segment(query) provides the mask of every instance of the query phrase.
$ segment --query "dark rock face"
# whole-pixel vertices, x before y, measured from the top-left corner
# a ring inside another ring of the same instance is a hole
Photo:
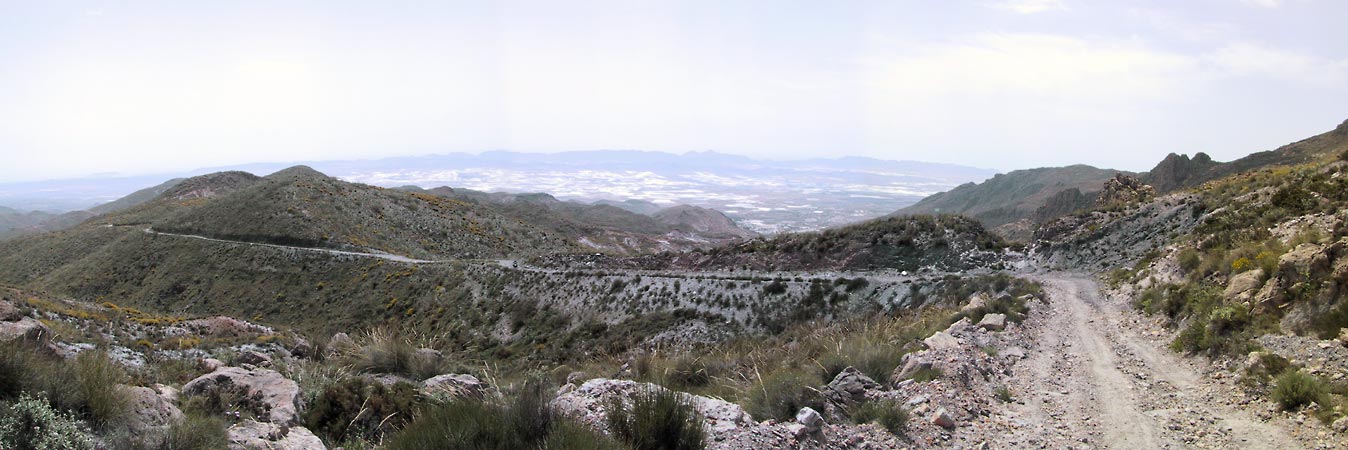
[[[1152,186],[1159,192],[1167,192],[1194,184],[1204,179],[1201,174],[1220,164],[1211,159],[1209,155],[1199,152],[1191,159],[1186,155],[1170,154],[1146,175],[1145,181]]]
[[[1034,219],[1035,223],[1041,223],[1076,212],[1094,205],[1098,192],[1084,193],[1079,188],[1071,188],[1059,192],[1048,198],[1043,206],[1036,209]]]
[[[1348,120],[1346,120],[1338,126],[1334,131],[1334,134],[1341,136],[1348,136]]]

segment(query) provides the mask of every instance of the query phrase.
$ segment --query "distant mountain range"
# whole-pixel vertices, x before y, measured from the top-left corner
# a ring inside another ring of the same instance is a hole
[[[744,227],[760,233],[815,230],[882,216],[931,194],[990,177],[994,171],[955,165],[853,157],[788,161],[770,161],[712,152],[678,154],[624,150],[571,152],[540,154],[497,151],[475,154],[464,153],[369,160],[319,161],[302,163],[339,179],[384,187],[417,186],[423,188],[446,186],[487,192],[548,193],[562,200],[610,203],[620,207],[654,209],[684,204],[720,210]],[[55,213],[87,209],[170,179],[231,170],[263,174],[277,171],[296,163],[263,163],[195,170],[187,173],[129,177],[104,177],[24,183],[0,183],[0,205],[23,211],[42,210]]]

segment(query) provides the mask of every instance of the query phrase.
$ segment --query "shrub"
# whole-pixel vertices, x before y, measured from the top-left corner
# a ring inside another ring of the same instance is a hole
[[[1007,403],[1011,402],[1013,400],[1013,396],[1010,390],[1006,386],[1002,386],[995,389],[994,393],[997,399],[1002,402]]]
[[[510,450],[528,448],[542,448],[563,450],[576,449],[620,449],[620,445],[611,438],[587,429],[565,416],[556,415],[548,406],[550,400],[542,383],[530,382],[512,399],[499,403],[468,399],[459,399],[446,403],[425,405],[414,419],[387,441],[386,450],[421,450],[444,449]]]
[[[944,375],[940,369],[933,367],[929,368],[924,368],[914,371],[910,378],[916,382],[922,383],[923,382],[927,382],[938,379]]]
[[[126,382],[128,377],[124,370],[101,351],[86,351],[78,355],[75,362],[78,395],[75,405],[69,405],[71,409],[80,411],[86,414],[90,421],[96,425],[103,426],[124,416],[129,406],[125,398],[118,393],[118,385]]]
[[[194,414],[186,414],[184,418],[171,424],[155,445],[147,448],[154,450],[209,450],[225,448],[229,444],[225,421],[217,417]]]
[[[710,383],[711,375],[707,366],[702,359],[689,355],[682,355],[674,359],[672,366],[665,370],[664,378],[666,383],[676,387],[702,387]]]
[[[423,380],[449,371],[448,365],[442,358],[419,356],[417,350],[411,339],[390,328],[385,327],[370,330],[363,340],[363,344],[349,351],[348,358],[352,367],[359,371],[371,373],[381,373],[405,375],[417,380]]]
[[[0,448],[11,449],[56,450],[77,450],[94,448],[91,436],[81,428],[77,419],[71,415],[57,411],[44,399],[21,394],[18,401],[9,406],[0,417]]]
[[[691,404],[680,393],[666,389],[649,389],[634,396],[630,410],[619,400],[615,399],[609,406],[607,420],[610,429],[616,437],[629,444],[636,450],[692,450],[704,448],[706,435],[702,421]]]
[[[851,412],[851,419],[857,424],[876,423],[893,434],[902,435],[910,415],[908,411],[900,406],[896,400],[879,400],[877,401],[870,401],[856,405]]]
[[[829,382],[849,366],[855,367],[863,373],[874,380],[886,380],[900,363],[903,352],[887,342],[878,342],[868,339],[862,338],[843,343],[837,353],[830,353],[820,358],[819,364],[822,369],[822,379]]]
[[[772,373],[766,377],[751,391],[748,401],[747,410],[757,421],[769,418],[780,420],[792,419],[800,409],[807,406],[819,410],[823,410],[823,400],[818,390],[813,387],[819,380],[799,370],[783,369]]]
[[[1322,381],[1317,378],[1294,369],[1289,369],[1277,378],[1272,393],[1273,399],[1285,410],[1294,410],[1308,405],[1314,402],[1324,403],[1327,391]]]
[[[1180,267],[1185,274],[1193,273],[1197,269],[1198,269],[1202,261],[1200,254],[1196,249],[1190,248],[1186,248],[1178,254],[1178,262]]]
[[[389,386],[357,376],[326,386],[304,414],[305,425],[317,434],[333,442],[342,442],[353,439],[379,442],[386,434],[402,427],[409,419],[416,403],[417,389],[406,383],[397,383]]]

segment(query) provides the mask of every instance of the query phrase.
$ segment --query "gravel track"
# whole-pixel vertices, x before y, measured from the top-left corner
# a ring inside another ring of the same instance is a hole
[[[1041,275],[1050,304],[1037,306],[1026,323],[1037,346],[1007,382],[1018,398],[1003,414],[1020,426],[994,442],[1004,442],[1015,448],[1231,448],[1294,449],[1306,447],[1280,425],[1259,420],[1252,413],[1220,399],[1230,388],[1203,377],[1182,357],[1162,347],[1160,340],[1148,339],[1130,324],[1140,323],[1135,312],[1104,297],[1093,279],[1070,275]]]

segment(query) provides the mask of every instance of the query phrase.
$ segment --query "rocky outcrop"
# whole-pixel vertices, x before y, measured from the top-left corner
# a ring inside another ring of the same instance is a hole
[[[304,427],[289,427],[275,424],[248,420],[232,426],[228,429],[229,450],[327,450],[322,440]]]
[[[879,384],[855,368],[849,366],[841,372],[825,387],[824,394],[829,400],[839,405],[848,405],[866,401],[866,392],[881,389]]]
[[[12,321],[0,322],[0,342],[6,342],[20,339],[40,343],[46,343],[50,341],[51,332],[46,325],[35,319],[28,317],[23,317],[16,321]]]
[[[283,426],[289,426],[299,423],[299,412],[303,407],[298,384],[275,371],[266,369],[254,369],[250,370],[236,367],[223,367],[213,372],[199,377],[184,385],[181,394],[184,398],[203,396],[216,399],[227,400],[241,409],[246,410],[260,420]]]
[[[1097,206],[1125,205],[1140,202],[1148,201],[1156,195],[1156,190],[1152,187],[1133,177],[1117,173],[1114,178],[1109,179],[1104,183],[1103,188],[1099,193],[1096,202]]]
[[[1058,192],[1046,199],[1043,205],[1036,209],[1032,219],[1036,223],[1040,223],[1077,212],[1095,205],[1099,192],[1084,193],[1078,188],[1070,188]]]
[[[1146,174],[1143,181],[1152,186],[1158,191],[1163,193],[1200,183],[1207,180],[1202,174],[1221,164],[1214,161],[1206,154],[1198,151],[1191,160],[1187,155],[1171,153]]]

